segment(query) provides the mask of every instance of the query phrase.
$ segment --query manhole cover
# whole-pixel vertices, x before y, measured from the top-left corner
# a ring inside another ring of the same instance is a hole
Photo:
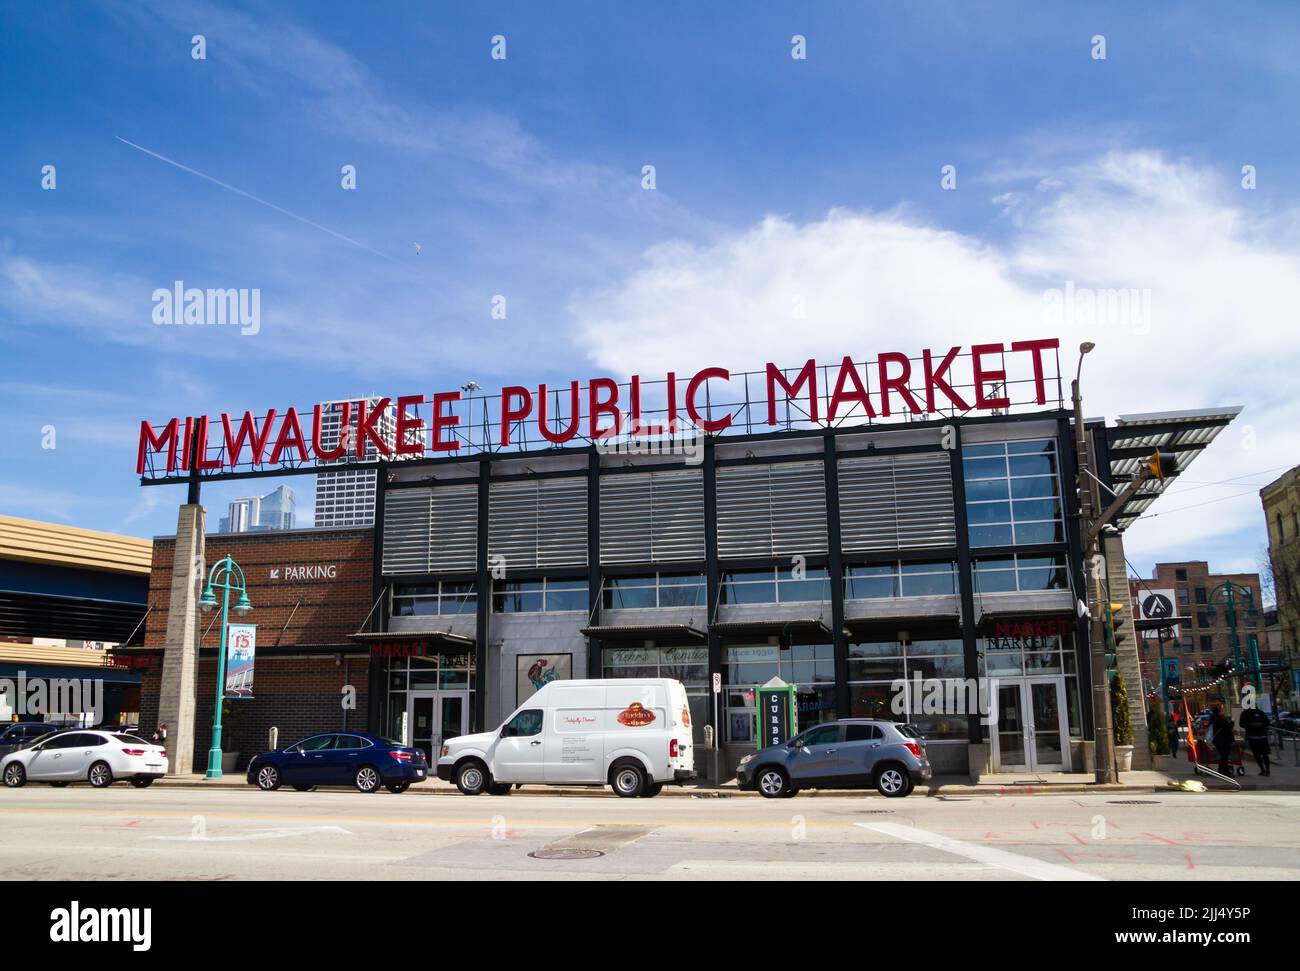
[[[1108,804],[1125,805],[1161,805],[1161,802],[1153,800],[1108,800]]]
[[[599,850],[573,848],[575,849],[546,849],[530,852],[528,856],[535,859],[544,860],[558,860],[563,861],[592,859],[601,857],[605,854]]]

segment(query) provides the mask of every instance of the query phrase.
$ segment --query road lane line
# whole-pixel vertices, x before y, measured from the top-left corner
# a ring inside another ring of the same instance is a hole
[[[1011,853],[1000,849],[963,842],[921,829],[892,823],[860,823],[856,826],[898,839],[919,844],[981,863],[991,867],[1008,870],[1033,879],[1046,880],[1094,881],[1102,879],[1074,869]]]

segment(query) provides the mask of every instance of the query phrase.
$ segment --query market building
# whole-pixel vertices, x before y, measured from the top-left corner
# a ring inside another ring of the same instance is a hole
[[[589,433],[579,433],[579,383],[568,394],[520,388],[457,405],[459,394],[435,396],[421,455],[382,455],[377,461],[371,585],[350,607],[357,625],[332,629],[329,650],[309,649],[317,673],[338,658],[368,656],[365,722],[370,729],[436,751],[442,738],[498,724],[539,686],[552,678],[673,676],[687,686],[698,745],[712,726],[723,778],[756,743],[754,689],[775,676],[797,686],[799,726],[847,716],[904,717],[922,727],[939,773],[1083,770],[1093,738],[1089,647],[1072,410],[1064,409],[1057,376],[997,374],[1003,397],[984,395],[976,347],[975,408],[936,407],[933,391],[880,369],[884,408],[873,408],[865,392],[836,420],[845,370],[766,371],[767,401],[750,389],[765,377],[707,369],[691,379],[685,398],[690,426],[675,424],[679,388],[670,373],[655,435],[599,435],[597,416],[631,400],[634,414],[653,394],[648,385],[590,382]],[[1156,447],[1190,461],[1238,412],[1225,409],[1130,416],[1085,424],[1097,471],[1107,487],[1121,488]],[[206,418],[142,430],[139,466],[145,483],[200,481],[203,455],[214,479],[266,471],[206,443]],[[1150,481],[1130,500],[1103,541],[1110,595],[1128,598],[1121,534],[1159,495],[1165,482]],[[277,625],[258,613],[262,587],[249,578],[259,638],[258,660],[279,656],[261,641]],[[1137,767],[1146,759],[1145,712],[1140,691],[1132,692]],[[704,398],[707,381],[719,377],[745,388],[743,399]],[[1138,651],[1131,627],[1120,665],[1133,684],[1140,683]],[[914,406],[887,422],[891,390]],[[291,430],[288,440],[306,469],[318,468]],[[697,769],[711,773],[709,753],[698,748]],[[239,542],[274,543],[279,537],[264,533]],[[238,558],[269,562],[250,546]],[[396,435],[408,411],[398,399]],[[259,433],[270,443],[273,411]],[[540,435],[520,432],[533,417]]]

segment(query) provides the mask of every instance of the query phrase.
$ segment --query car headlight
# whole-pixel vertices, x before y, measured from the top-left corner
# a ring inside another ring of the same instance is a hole
[[[747,754],[740,759],[739,765],[743,766],[747,764],[756,758],[756,754]]]

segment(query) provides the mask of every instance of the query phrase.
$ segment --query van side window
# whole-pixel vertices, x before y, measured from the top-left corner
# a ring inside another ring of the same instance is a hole
[[[541,734],[543,723],[543,711],[539,709],[531,709],[519,712],[504,728],[503,737],[527,737]]]

